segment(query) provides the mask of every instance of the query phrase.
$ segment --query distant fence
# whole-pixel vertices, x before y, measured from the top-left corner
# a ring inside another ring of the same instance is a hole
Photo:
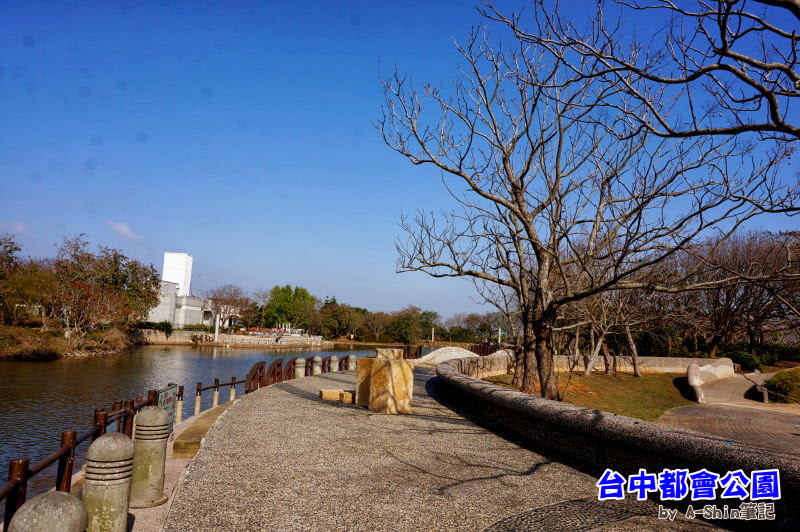
[[[480,356],[487,356],[492,354],[502,349],[512,349],[513,353],[513,346],[506,344],[500,344],[488,342],[481,342],[470,346],[466,349]]]

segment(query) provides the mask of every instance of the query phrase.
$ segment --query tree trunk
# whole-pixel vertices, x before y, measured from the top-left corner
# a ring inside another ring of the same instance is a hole
[[[512,380],[512,385],[514,388],[521,389],[524,373],[525,352],[521,343],[518,340],[515,344],[514,355],[515,353],[514,376]]]
[[[756,333],[753,327],[749,326],[747,328],[747,332],[749,344],[749,348],[751,355],[756,356]]]
[[[538,366],[537,362],[538,354],[536,350],[535,340],[530,339],[523,342],[523,347],[524,355],[522,384],[520,389],[523,393],[534,394],[536,390]]]
[[[538,368],[538,374],[541,385],[541,396],[546,399],[559,400],[558,380],[555,374],[552,347],[552,324],[545,321],[539,321],[534,328],[536,340],[536,361]]]
[[[601,345],[600,346],[603,357],[605,370],[605,375],[612,375],[615,373],[612,363],[608,347],[603,337],[600,341]]]
[[[638,356],[638,351],[630,329],[630,325],[626,325],[626,335],[629,347],[631,352],[634,375],[637,377],[641,377],[641,371]]]
[[[523,360],[521,368],[522,372],[520,379],[520,391],[524,393],[534,394],[536,390],[537,372],[537,356],[535,352],[535,346],[534,333],[531,312],[523,312],[523,334],[521,348]]]
[[[713,335],[710,343],[709,356],[714,359],[717,355],[718,347],[721,341],[721,337],[717,335]]]
[[[591,352],[587,363],[584,372],[583,376],[587,377],[591,374],[593,367],[595,361],[600,351],[600,349],[603,343],[604,334],[600,336],[599,341],[596,341],[593,329],[590,329],[590,338]]]

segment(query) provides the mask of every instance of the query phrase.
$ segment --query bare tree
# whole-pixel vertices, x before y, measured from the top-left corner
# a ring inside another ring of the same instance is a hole
[[[416,86],[397,72],[384,82],[386,103],[376,125],[388,145],[415,165],[430,164],[440,169],[446,186],[459,208],[437,214],[421,212],[401,221],[408,238],[398,243],[398,271],[423,271],[435,277],[467,276],[511,294],[522,328],[518,367],[523,391],[533,393],[538,378],[542,397],[559,398],[552,356],[553,329],[560,307],[609,290],[640,288],[673,291],[683,288],[664,279],[654,282],[637,280],[637,273],[667,258],[710,229],[724,226],[727,232],[773,205],[792,205],[794,190],[782,185],[775,176],[773,161],[761,164],[752,156],[752,147],[731,136],[672,139],[636,126],[631,117],[648,114],[649,104],[666,113],[664,104],[643,102],[616,86],[575,74],[592,68],[590,56],[577,57],[578,65],[568,64],[539,43],[516,40],[502,46],[493,43],[478,29],[458,49],[465,63],[450,91],[430,85]]]
[[[204,297],[210,300],[210,306],[215,316],[219,318],[220,322],[223,326],[229,320],[243,311],[249,306],[251,302],[242,288],[235,285],[228,284],[213,288],[205,293]]]
[[[794,314],[781,304],[782,294],[788,294],[797,289],[799,278],[796,265],[789,261],[787,241],[793,237],[762,232],[748,232],[735,235],[720,244],[714,238],[687,249],[682,259],[683,267],[693,271],[696,282],[708,283],[720,278],[728,278],[732,275],[738,276],[744,281],[712,287],[695,292],[692,298],[691,313],[700,320],[707,337],[706,342],[710,355],[715,356],[719,347],[725,347],[734,342],[747,341],[751,350],[755,352],[756,345],[763,343],[765,326],[770,322],[795,318]]]
[[[800,35],[797,30],[800,19],[800,2],[792,0],[700,0],[679,2],[672,0],[616,0],[612,2],[598,2],[597,11],[586,31],[561,14],[559,1],[533,0],[527,9],[518,14],[503,14],[488,1],[481,11],[488,17],[508,25],[518,38],[544,47],[562,59],[577,77],[592,77],[616,88],[643,105],[644,109],[614,106],[615,110],[631,120],[631,124],[657,135],[669,137],[689,137],[711,135],[736,135],[754,132],[783,144],[787,141],[800,139],[800,62]],[[653,31],[642,39],[631,29],[643,19]]]
[[[377,342],[390,324],[392,318],[390,315],[384,312],[374,312],[366,315],[364,319],[364,326],[374,337],[376,342]]]

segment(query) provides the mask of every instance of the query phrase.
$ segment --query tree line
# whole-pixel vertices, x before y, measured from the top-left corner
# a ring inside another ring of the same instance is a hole
[[[686,278],[695,289],[669,292],[645,288],[601,292],[560,307],[553,327],[553,354],[568,354],[583,362],[586,374],[603,360],[603,371],[614,372],[616,356],[630,357],[638,375],[638,356],[730,356],[752,370],[785,356],[799,356],[800,277],[785,274],[795,271],[800,255],[799,234],[791,232],[740,231],[727,238],[711,238],[689,247],[666,260],[639,270],[636,279],[648,286],[667,278]],[[14,236],[0,236],[0,320],[7,325],[33,325],[43,332],[65,332],[71,346],[80,346],[88,335],[114,327],[127,330],[138,327],[158,301],[159,278],[154,267],[126,257],[120,250],[100,246],[93,252],[84,236],[63,239],[54,258],[40,259],[23,258]],[[436,312],[411,305],[395,311],[374,311],[337,301],[336,297],[318,298],[303,287],[277,286],[248,295],[243,288],[228,284],[205,292],[215,313],[238,328],[273,328],[285,325],[327,338],[382,343],[411,343],[432,338],[440,342],[468,344],[501,339],[519,351],[524,344],[522,311],[506,301],[495,300],[504,311],[459,313],[445,319]]]
[[[320,298],[311,294],[305,287],[275,286],[270,290],[257,290],[250,297],[245,290],[235,285],[224,285],[208,291],[203,296],[210,300],[214,312],[221,312],[221,321],[231,318],[239,327],[256,328],[275,328],[288,325],[293,329],[302,329],[313,335],[320,335],[327,339],[342,339],[380,343],[413,343],[420,340],[430,340],[432,331],[435,340],[459,343],[474,343],[484,339],[496,338],[497,327],[502,325],[502,317],[498,312],[458,314],[444,321],[437,312],[410,305],[395,311],[375,311],[341,302],[334,297]]]

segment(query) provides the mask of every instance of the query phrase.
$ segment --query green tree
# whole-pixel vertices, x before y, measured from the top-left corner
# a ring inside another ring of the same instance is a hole
[[[97,265],[101,269],[99,273],[104,288],[119,292],[122,305],[120,311],[124,318],[123,325],[129,326],[138,322],[147,317],[149,310],[158,304],[160,283],[158,274],[153,265],[146,266],[138,261],[128,258],[120,250],[101,246],[97,258]]]
[[[410,305],[402,309],[392,313],[392,320],[387,329],[387,331],[395,342],[412,343],[426,335],[423,326],[423,313],[419,307]],[[426,318],[429,322],[431,314],[436,313],[429,313]]]
[[[261,312],[263,323],[270,328],[283,323],[289,323],[295,328],[308,329],[311,323],[312,316],[318,300],[305,288],[296,286],[293,289],[290,285],[280,286],[275,285],[268,293],[261,291],[255,293],[256,298],[262,301]]]
[[[320,309],[320,315],[321,327],[323,336],[330,338],[347,337],[354,336],[357,330],[361,328],[368,313],[366,309],[338,303],[335,298],[326,300]]]
[[[100,247],[98,253],[91,252],[84,234],[65,239],[58,249],[56,258],[52,263],[55,291],[54,306],[65,327],[70,343],[79,342],[89,332],[103,325],[128,326],[141,320],[158,301],[158,277],[153,265],[146,266],[138,261],[129,258],[116,249]]]
[[[22,250],[17,242],[14,235],[9,234],[0,235],[0,280],[3,277],[5,272],[12,269],[17,265],[18,261],[17,253]]]

